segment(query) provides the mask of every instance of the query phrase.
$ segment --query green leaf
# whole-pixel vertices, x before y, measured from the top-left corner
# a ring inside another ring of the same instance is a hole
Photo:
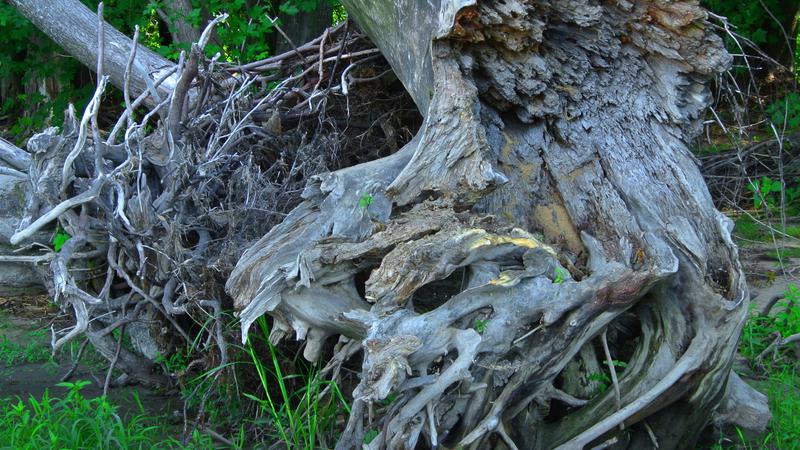
[[[562,268],[559,267],[555,269],[555,277],[553,281],[554,284],[561,284],[565,281],[566,273]]]
[[[372,204],[374,199],[373,198],[369,193],[366,193],[360,197],[359,202],[359,207],[362,209],[366,209]]]
[[[364,438],[364,444],[369,444],[377,437],[379,433],[376,429],[370,429],[365,433]]]
[[[71,237],[65,230],[59,226],[56,231],[52,239],[52,244],[55,252],[59,252],[63,246]]]
[[[489,322],[488,320],[482,320],[478,318],[476,318],[474,324],[474,328],[479,334],[483,334],[484,333]]]

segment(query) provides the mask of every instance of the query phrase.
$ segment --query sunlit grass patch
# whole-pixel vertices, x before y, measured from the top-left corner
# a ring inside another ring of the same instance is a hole
[[[0,404],[0,448],[23,449],[117,449],[151,448],[155,449],[214,448],[209,438],[196,432],[185,445],[165,432],[162,422],[155,418],[144,415],[144,409],[139,402],[141,414],[125,419],[119,413],[117,407],[109,403],[105,397],[86,399],[80,390],[90,383],[83,381],[73,383],[62,383],[58,385],[67,388],[67,393],[63,398],[51,397],[47,391],[39,398],[30,397],[26,400],[19,399],[13,400],[7,399]]]

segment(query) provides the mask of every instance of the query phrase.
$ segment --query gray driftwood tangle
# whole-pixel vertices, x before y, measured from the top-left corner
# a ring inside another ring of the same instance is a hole
[[[720,39],[711,33],[697,1],[652,0],[604,2],[589,0],[511,0],[491,2],[432,0],[343,0],[349,12],[378,45],[425,115],[425,124],[412,142],[391,157],[314,178],[307,186],[304,203],[243,255],[226,286],[240,311],[244,336],[255,319],[266,313],[274,318],[273,341],[290,334],[306,341],[305,357],[317,360],[325,341],[337,338],[359,342],[363,351],[362,374],[348,426],[337,448],[360,448],[367,428],[380,431],[368,448],[414,448],[419,440],[449,448],[586,448],[614,441],[628,448],[690,448],[725,397],[719,420],[757,428],[765,422],[734,414],[738,402],[765,403],[737,378],[726,392],[731,363],[750,297],[730,233],[731,222],[716,210],[686,143],[697,133],[710,97],[707,83],[731,63]],[[592,341],[606,332],[614,357],[628,362],[615,389],[592,395],[572,374],[608,365]],[[391,394],[398,395],[376,423],[367,423],[368,410]],[[461,274],[446,302],[436,301],[431,292]],[[363,292],[354,280],[368,273]],[[766,410],[755,406],[747,411],[764,416]]]

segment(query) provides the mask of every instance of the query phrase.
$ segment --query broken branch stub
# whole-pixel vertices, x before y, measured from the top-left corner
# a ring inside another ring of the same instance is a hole
[[[346,7],[378,45],[426,118],[416,138],[392,156],[313,178],[304,192],[304,202],[242,256],[225,286],[240,312],[244,340],[251,324],[264,313],[274,318],[273,339],[289,334],[307,341],[306,357],[317,360],[328,337],[343,336],[363,342],[362,370],[352,413],[338,448],[361,447],[366,428],[379,431],[369,448],[415,448],[419,440],[471,447],[574,448],[615,439],[637,449],[655,437],[662,449],[694,443],[723,396],[749,297],[727,219],[715,209],[686,143],[695,135],[710,98],[707,82],[731,63],[720,39],[707,29],[704,11],[691,1],[591,2],[584,0],[515,0],[500,2],[398,0],[394,2],[345,0]],[[608,336],[609,356],[626,360],[613,389],[581,399],[570,392],[583,392],[564,370],[574,359],[596,359],[569,374],[608,362],[588,349],[603,332]],[[391,394],[396,398],[368,423],[367,413]],[[726,408],[746,395],[728,395]]]

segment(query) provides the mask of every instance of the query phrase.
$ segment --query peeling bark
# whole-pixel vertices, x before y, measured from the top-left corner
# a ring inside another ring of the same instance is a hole
[[[715,209],[687,143],[695,136],[710,98],[707,82],[731,63],[720,40],[707,29],[705,12],[693,1],[512,0],[503,2],[345,0],[348,10],[380,47],[426,118],[417,137],[393,156],[314,178],[304,192],[305,202],[243,255],[226,286],[240,312],[244,339],[252,322],[265,313],[274,318],[273,341],[290,334],[306,342],[306,357],[315,361],[328,337],[343,336],[363,343],[362,374],[348,426],[337,448],[359,448],[369,427],[380,432],[368,448],[415,448],[420,439],[432,446],[475,448],[582,448],[616,439],[625,448],[644,448],[655,438],[662,449],[691,447],[723,398],[749,297],[727,219]],[[574,363],[604,354],[585,350],[604,332],[610,336],[611,354],[628,363],[619,378],[620,405],[611,389],[582,399],[564,376],[604,364]],[[431,301],[428,288],[460,271],[465,281],[443,302]],[[391,394],[398,397],[369,424],[367,412]],[[370,273],[361,295],[356,275]],[[744,396],[727,395],[727,411]]]

